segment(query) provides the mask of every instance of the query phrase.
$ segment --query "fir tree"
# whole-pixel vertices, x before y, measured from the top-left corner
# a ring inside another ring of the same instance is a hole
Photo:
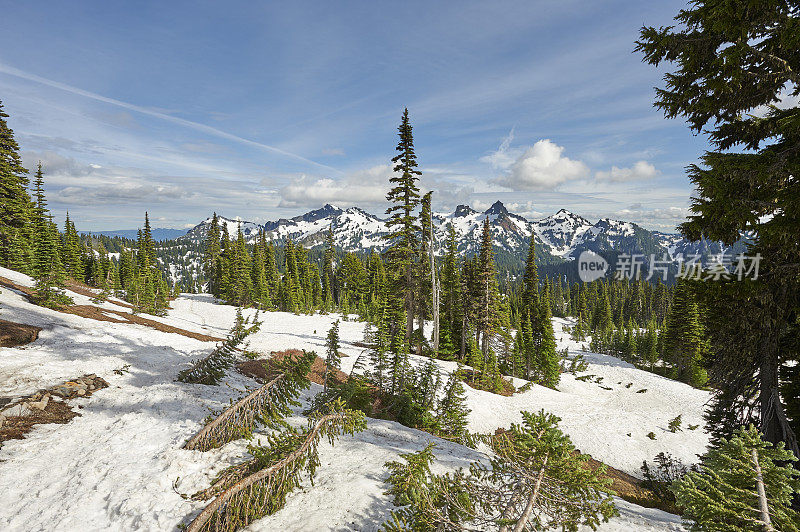
[[[441,305],[442,309],[440,353],[440,357],[450,357],[459,351],[461,332],[461,286],[459,273],[456,234],[452,224],[448,224],[447,248],[441,274],[442,298]]]
[[[414,326],[416,285],[414,275],[414,267],[420,229],[414,212],[420,203],[419,189],[417,184],[420,174],[414,149],[413,136],[407,108],[403,114],[402,121],[398,129],[400,139],[396,149],[399,153],[392,159],[394,175],[389,179],[392,186],[387,195],[387,201],[391,204],[386,213],[389,217],[386,224],[389,231],[385,237],[391,245],[387,253],[389,266],[398,273],[392,276],[394,283],[393,292],[403,298],[406,317],[405,331],[406,343],[410,344]]]
[[[722,440],[719,446],[710,450],[702,459],[702,466],[699,471],[691,471],[674,483],[672,489],[691,530],[696,531],[796,531],[800,530],[800,515],[791,508],[792,495],[800,490],[800,472],[786,464],[797,460],[792,453],[786,450],[782,442],[775,447],[764,441],[753,425],[747,428],[740,428],[730,440]]]
[[[533,337],[536,344],[536,366],[537,383],[554,389],[560,379],[560,358],[556,349],[556,345],[550,311],[550,305],[546,293],[539,304],[538,314],[538,318],[535,322],[535,328],[532,332]]]
[[[326,306],[326,310],[332,310],[335,304],[338,304],[338,299],[335,288],[334,267],[335,250],[334,245],[334,237],[332,227],[329,227],[326,236],[325,251],[324,256],[322,276],[322,283],[323,297]]]
[[[9,127],[6,120],[10,116],[3,111],[2,101],[0,104],[0,264],[27,273],[29,266],[30,248],[26,231],[31,207],[31,200],[26,190],[28,183],[27,170],[23,167],[19,153],[19,148],[14,136],[13,130]]]
[[[326,342],[326,356],[324,382],[324,387],[323,392],[327,391],[329,379],[332,379],[333,373],[341,368],[341,356],[339,353],[339,320],[336,320],[333,324],[327,335]]]
[[[700,318],[699,309],[688,281],[681,279],[676,286],[672,306],[668,316],[664,342],[665,358],[673,364],[675,378],[696,386],[704,386],[707,380],[706,373],[702,366],[703,362],[703,357],[708,348]]]
[[[456,371],[451,374],[445,387],[443,396],[438,404],[437,413],[437,422],[440,432],[447,437],[460,438],[464,436],[467,432],[468,418],[470,410],[466,405],[466,400],[465,391],[462,384],[462,370],[460,364]]]
[[[498,330],[499,298],[492,245],[491,231],[488,218],[484,220],[481,244],[478,257],[477,284],[478,282],[477,303],[476,330],[476,340],[484,354],[484,357],[488,357],[491,340]]]
[[[693,1],[676,15],[677,26],[643,27],[636,48],[651,65],[669,62],[677,68],[664,76],[666,87],[657,89],[656,105],[670,118],[683,117],[695,133],[706,133],[714,149],[702,156],[702,164],[689,166],[688,175],[697,188],[688,221],[681,226],[681,232],[693,241],[706,238],[732,244],[744,233],[758,234],[754,245],[748,246],[747,255],[762,255],[759,279],[741,282],[734,280],[706,283],[706,300],[714,354],[710,367],[712,379],[731,397],[750,396],[755,380],[760,428],[766,440],[774,444],[783,440],[796,456],[800,456],[797,439],[785,414],[779,387],[780,369],[797,355],[784,352],[780,345],[785,335],[790,334],[796,318],[796,303],[800,298],[800,248],[796,244],[796,235],[800,233],[800,185],[797,179],[800,166],[800,131],[796,126],[800,113],[797,103],[776,107],[784,94],[796,98],[800,91],[796,4],[785,0],[748,3],[742,6],[724,2]],[[738,417],[748,416],[747,411],[739,411]]]
[[[220,234],[218,215],[214,212],[208,229],[206,233],[203,260],[203,270],[209,285],[207,290],[218,298],[220,295],[220,287],[218,286],[219,278],[219,263],[221,251]]]

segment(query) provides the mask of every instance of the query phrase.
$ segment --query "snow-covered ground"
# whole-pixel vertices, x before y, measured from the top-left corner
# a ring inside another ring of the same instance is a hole
[[[179,370],[213,348],[214,344],[137,325],[97,321],[36,307],[11,290],[1,289],[0,318],[43,327],[38,340],[24,347],[0,349],[0,396],[20,396],[89,372],[107,379],[111,387],[72,402],[81,416],[64,425],[38,425],[22,440],[6,441],[0,449],[0,530],[172,530],[200,511],[204,504],[181,497],[207,487],[216,472],[244,456],[246,441],[233,442],[220,449],[203,453],[179,448],[198,429],[209,410],[219,409],[257,383],[232,371],[221,386],[187,385],[173,381]],[[690,463],[708,441],[701,429],[686,431],[687,424],[702,424],[701,413],[709,394],[637,369],[612,357],[584,352],[590,365],[586,373],[597,376],[585,382],[565,373],[557,391],[535,386],[525,393],[504,397],[467,388],[471,430],[486,433],[520,420],[520,411],[546,409],[562,418],[561,427],[584,453],[635,475],[642,461],[664,450]],[[289,496],[286,508],[251,525],[248,530],[376,530],[393,508],[386,491],[384,463],[436,440],[437,470],[445,471],[481,458],[480,453],[389,421],[369,420],[367,431],[343,438],[332,448],[327,442],[320,445],[321,464],[315,480]],[[263,313],[261,330],[251,338],[251,348],[267,353],[292,348],[323,351],[324,338],[335,315],[298,316],[285,313]],[[235,308],[217,304],[207,295],[186,295],[174,301],[168,316],[158,320],[191,331],[222,337],[234,321]],[[617,500],[620,515],[601,530],[682,530],[679,517]],[[348,321],[340,323],[344,371],[349,371],[363,350],[351,343],[362,340],[364,323]],[[559,345],[574,354],[581,349],[563,331],[564,320],[554,320]],[[665,429],[669,420],[682,413],[684,432],[670,433]],[[26,285],[31,281],[17,273],[0,268],[0,275]],[[87,297],[70,293],[80,304],[90,304]],[[128,310],[109,302],[101,306],[120,311]],[[320,388],[314,384],[304,397],[311,397]],[[130,365],[120,376],[112,370]],[[454,364],[442,363],[442,370],[452,370]]]

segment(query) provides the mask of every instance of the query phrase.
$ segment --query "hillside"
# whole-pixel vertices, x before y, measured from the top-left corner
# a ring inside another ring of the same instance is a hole
[[[70,401],[80,415],[65,424],[36,425],[24,439],[4,441],[0,450],[0,507],[6,508],[0,522],[3,530],[92,528],[101,529],[172,529],[198,513],[204,504],[181,497],[207,487],[214,474],[244,454],[247,442],[240,440],[206,453],[179,449],[185,440],[201,427],[209,410],[218,410],[256,382],[231,370],[221,386],[188,385],[174,381],[177,372],[212,349],[213,343],[137,324],[97,320],[33,306],[17,291],[3,288],[0,299],[5,319],[43,328],[33,344],[0,350],[0,389],[13,399],[88,373],[104,378],[109,387]],[[589,364],[585,374],[596,376],[584,381],[565,373],[557,391],[534,385],[526,392],[507,397],[467,388],[472,431],[489,432],[520,420],[520,411],[544,408],[562,418],[561,426],[582,452],[635,476],[642,461],[664,450],[690,463],[703,451],[708,438],[701,430],[670,433],[665,424],[680,413],[686,423],[700,424],[707,393],[637,369],[613,357],[584,352]],[[432,439],[437,445],[436,471],[446,471],[486,457],[481,453],[390,421],[370,420],[366,431],[340,440],[335,447],[321,442],[321,463],[315,483],[291,494],[284,509],[251,525],[248,530],[376,530],[393,507],[386,491],[384,462],[398,459],[398,454],[421,449]],[[277,312],[263,315],[263,327],[251,340],[251,348],[265,354],[290,348],[323,351],[325,333],[337,315],[297,315]],[[186,295],[173,301],[167,317],[150,319],[188,332],[220,337],[233,324],[235,308],[215,303],[208,295]],[[600,530],[682,530],[678,516],[616,500],[621,514]],[[341,322],[343,371],[350,371],[361,353],[363,322]],[[130,308],[110,301],[96,306],[86,295],[70,292],[76,303],[96,307],[100,313],[129,312]],[[571,357],[582,350],[563,333],[564,320],[553,320],[559,347],[568,349]],[[28,277],[0,268],[0,275],[26,287],[32,283]],[[314,384],[302,396],[304,403],[322,387]],[[452,363],[439,362],[440,372],[452,371]],[[299,408],[291,422],[304,422]],[[656,440],[646,437],[653,430]]]

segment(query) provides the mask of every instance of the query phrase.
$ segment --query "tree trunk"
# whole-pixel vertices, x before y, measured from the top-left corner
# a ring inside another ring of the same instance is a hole
[[[466,350],[466,344],[467,324],[467,320],[465,314],[462,318],[462,325],[460,337],[460,348],[459,357],[462,362],[464,361]],[[466,313],[466,309],[464,313]]]
[[[433,335],[432,340],[434,353],[438,355],[439,341],[439,296],[440,298],[438,280],[436,274],[436,268],[434,250],[434,232],[432,218],[431,223],[430,257],[431,279],[432,286],[433,322]]]
[[[764,440],[776,445],[780,442],[784,442],[787,449],[794,453],[796,457],[800,458],[800,451],[796,437],[786,418],[784,408],[781,402],[778,387],[778,372],[779,368],[778,353],[778,336],[776,331],[770,331],[762,344],[762,359],[759,377],[760,383],[759,404],[760,408],[761,430]]]
[[[762,474],[757,451],[754,447],[751,451],[752,460],[756,473],[756,482],[759,499],[759,506],[764,532],[774,532],[774,528],[772,527]]]
[[[543,462],[533,490],[529,497],[528,502],[522,514],[515,525],[514,532],[519,532],[523,531],[529,519],[537,498],[545,472],[548,459],[548,454],[545,455]]]

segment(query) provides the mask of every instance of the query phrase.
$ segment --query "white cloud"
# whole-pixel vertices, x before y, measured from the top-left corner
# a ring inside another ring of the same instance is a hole
[[[390,165],[380,165],[353,173],[340,180],[325,178],[311,179],[304,175],[294,179],[287,185],[280,189],[281,200],[280,207],[288,207],[309,206],[318,207],[325,203],[341,203],[347,206],[357,204],[378,204],[384,202],[388,187],[388,181],[392,171]]]
[[[493,180],[497,184],[510,189],[519,191],[550,190],[567,181],[586,178],[589,174],[589,168],[582,162],[563,156],[564,148],[547,139],[542,139],[522,152],[509,166],[506,174]],[[493,156],[498,163],[506,164],[507,159],[497,153],[503,151],[507,155],[509,150],[505,143]]]
[[[621,182],[635,181],[651,179],[659,173],[653,165],[644,161],[638,161],[632,167],[626,168],[620,168],[613,165],[609,171],[600,171],[596,172],[595,177],[598,181]]]
[[[649,209],[643,208],[642,204],[634,204],[627,208],[619,210],[613,213],[613,217],[627,221],[631,221],[651,228],[668,231],[674,231],[675,226],[686,220],[692,211],[687,207],[679,207],[675,206],[667,207],[660,207]]]
[[[490,154],[480,158],[480,161],[490,164],[492,167],[507,170],[513,164],[517,157],[521,154],[523,150],[519,148],[512,149],[510,145],[514,138],[514,128],[512,128],[508,135],[504,139],[498,149]]]

